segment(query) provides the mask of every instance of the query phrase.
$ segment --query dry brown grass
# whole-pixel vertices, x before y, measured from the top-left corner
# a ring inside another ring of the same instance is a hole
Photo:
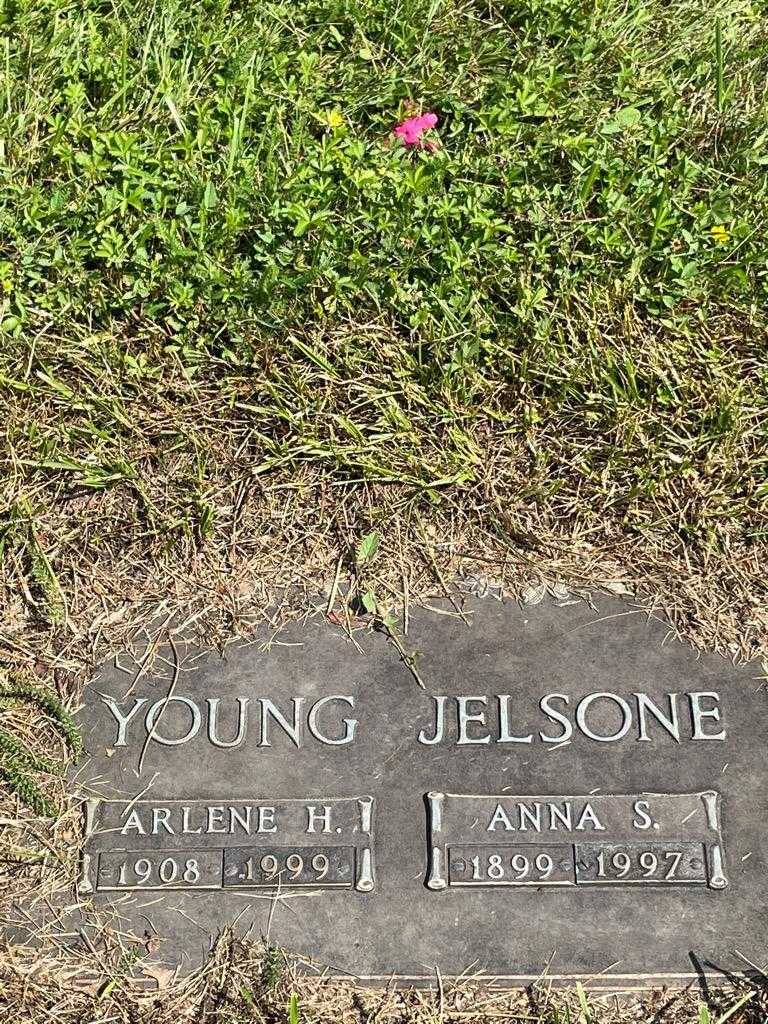
[[[661,988],[641,995],[608,995],[586,985],[583,994],[555,989],[543,973],[540,981],[524,990],[510,991],[473,977],[451,983],[436,976],[430,988],[400,991],[395,988],[368,988],[306,975],[278,951],[226,934],[220,935],[204,968],[182,980],[166,972],[141,971],[142,945],[128,945],[121,936],[102,928],[99,949],[89,939],[78,952],[50,939],[41,947],[7,946],[0,961],[0,998],[19,1021],[40,1024],[54,1020],[62,1024],[138,1024],[174,1024],[183,1020],[219,1022],[288,1022],[290,995],[298,996],[299,1021],[321,1024],[402,1024],[471,1024],[476,1021],[540,1024],[682,1024],[699,1020],[700,1007],[707,1006],[713,1023],[746,996],[743,1006],[728,1018],[734,1024],[763,1024],[768,1017],[768,990],[754,983],[739,983],[702,995],[692,987],[678,992]]]
[[[589,408],[538,410],[538,419],[521,429],[529,405],[502,381],[476,373],[464,398],[402,378],[396,368],[410,356],[409,342],[379,323],[305,339],[339,368],[333,377],[310,361],[264,345],[249,372],[205,361],[194,376],[163,353],[157,338],[76,345],[45,336],[35,341],[34,360],[47,374],[27,391],[9,391],[3,406],[7,451],[0,478],[0,655],[7,664],[46,679],[82,674],[147,616],[179,609],[193,613],[212,644],[245,629],[277,586],[330,587],[340,558],[342,577],[353,576],[353,552],[362,535],[375,528],[383,539],[363,583],[393,605],[435,588],[438,576],[488,574],[514,592],[545,581],[623,588],[665,608],[690,641],[739,657],[768,651],[768,587],[763,570],[768,549],[763,420],[755,413],[717,445],[706,435],[681,439],[674,411],[618,409],[611,425],[591,421]],[[721,321],[701,333],[700,346],[720,344],[726,352],[716,380],[686,380],[692,420],[704,424],[721,389],[745,387],[744,402],[756,401],[762,341],[740,324]],[[639,468],[652,457],[685,467],[678,474],[660,473],[648,489],[637,487]],[[663,372],[671,339],[646,337],[647,373]],[[643,324],[600,325],[604,337],[620,348]],[[152,371],[138,380],[120,362],[131,353],[144,354]],[[571,370],[579,380],[586,371],[575,363]]]
[[[93,665],[153,622],[195,631],[201,644],[215,648],[254,631],[269,611],[276,626],[283,617],[302,614],[306,594],[335,592],[335,613],[341,618],[362,592],[374,591],[380,608],[409,606],[443,590],[451,576],[490,582],[531,601],[546,587],[603,588],[665,611],[683,638],[734,659],[768,656],[768,618],[761,517],[756,505],[735,525],[724,518],[712,543],[688,542],[679,527],[696,505],[714,520],[728,485],[713,472],[665,483],[652,502],[636,497],[634,510],[651,524],[638,530],[597,480],[574,469],[599,440],[577,432],[559,435],[560,423],[543,424],[523,444],[497,425],[500,395],[488,394],[471,418],[452,410],[462,434],[451,436],[454,469],[464,448],[473,467],[472,479],[458,486],[417,487],[406,480],[358,479],[351,461],[341,466],[329,455],[304,459],[295,443],[285,461],[262,473],[263,445],[244,409],[254,384],[246,377],[190,381],[180,369],[166,368],[121,410],[129,426],[110,441],[101,463],[132,468],[107,486],[85,487],[86,470],[41,470],[35,461],[41,436],[71,446],[73,412],[49,395],[16,395],[6,409],[13,444],[5,468],[3,556],[0,560],[0,661],[25,679],[52,688],[74,710]],[[0,911],[19,919],[13,898],[31,918],[39,945],[10,944],[0,957],[3,1001],[17,1020],[69,1021],[284,1020],[289,989],[299,991],[303,1020],[418,1021],[496,1019],[556,1022],[575,998],[550,991],[545,981],[529,993],[509,995],[468,983],[431,993],[373,992],[285,975],[277,985],[264,984],[264,950],[223,936],[205,969],[189,979],[149,993],[130,978],[140,960],[105,931],[105,949],[91,950],[81,937],[56,937],[54,907],[70,894],[79,852],[80,820],[61,777],[51,775],[40,780],[61,811],[55,822],[32,818],[9,788],[0,791]],[[695,1021],[698,993],[656,994],[636,1003],[595,1003],[593,1021]],[[32,707],[0,706],[0,723],[33,748],[66,763],[67,752],[57,729]],[[555,453],[567,487],[546,489],[525,445]],[[380,549],[371,564],[355,564],[359,539],[373,529],[381,535]],[[736,1024],[768,1020],[763,992],[731,1019]],[[62,355],[69,384],[92,382],[93,366]],[[330,383],[305,366],[303,379],[288,382],[300,398]],[[111,384],[105,371],[96,388],[105,402],[123,403],[125,381]],[[421,469],[433,460],[438,434],[421,439]],[[726,991],[712,996],[714,1018],[736,996]],[[371,329],[367,340],[386,359],[388,339]],[[312,444],[329,444],[317,409]],[[754,459],[754,437],[747,432],[741,440],[745,458]]]

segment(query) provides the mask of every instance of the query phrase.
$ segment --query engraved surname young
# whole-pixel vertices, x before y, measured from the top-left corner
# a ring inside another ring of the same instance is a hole
[[[116,729],[113,745],[118,748],[129,744],[129,732],[137,723],[153,741],[166,746],[186,744],[202,733],[214,747],[226,749],[241,745],[246,740],[253,715],[257,724],[257,747],[271,747],[274,734],[281,733],[298,749],[304,746],[307,738],[326,746],[343,746],[353,742],[358,722],[356,718],[346,717],[344,712],[354,709],[355,701],[351,695],[331,694],[308,703],[303,696],[291,698],[281,707],[268,698],[242,696],[226,701],[218,697],[196,700],[180,695],[172,695],[150,703],[146,697],[134,698],[130,704],[122,705],[109,696],[102,696],[101,700],[114,718]],[[162,716],[167,708],[184,709],[186,718],[177,735],[170,736],[161,732]],[[224,737],[224,705],[227,709],[229,734]]]

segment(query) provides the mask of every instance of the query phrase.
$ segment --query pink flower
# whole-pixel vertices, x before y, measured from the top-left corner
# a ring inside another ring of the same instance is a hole
[[[438,122],[437,116],[433,113],[425,113],[418,116],[408,118],[400,124],[394,130],[394,134],[403,141],[406,146],[413,145],[420,145],[424,132],[436,126]],[[427,147],[433,149],[432,144]]]

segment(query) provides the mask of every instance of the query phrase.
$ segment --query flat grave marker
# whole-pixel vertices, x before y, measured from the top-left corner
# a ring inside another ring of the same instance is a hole
[[[768,897],[768,767],[764,743],[768,698],[757,672],[673,642],[663,620],[599,594],[594,603],[549,601],[535,607],[468,596],[464,608],[471,625],[440,610],[417,609],[402,645],[417,658],[421,687],[385,635],[360,627],[353,643],[320,615],[288,627],[272,644],[233,644],[222,658],[177,641],[161,650],[148,673],[137,670],[142,652],[122,653],[102,668],[87,693],[81,717],[89,760],[76,774],[88,820],[79,895],[117,913],[124,930],[155,935],[155,961],[188,970],[200,962],[216,932],[233,921],[300,956],[310,969],[368,980],[416,982],[477,971],[512,984],[526,984],[547,968],[554,979],[584,978],[614,989],[744,970],[764,954]]]

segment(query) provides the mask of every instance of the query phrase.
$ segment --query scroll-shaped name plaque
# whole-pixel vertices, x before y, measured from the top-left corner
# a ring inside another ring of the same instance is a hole
[[[434,890],[480,887],[568,887],[588,885],[702,885],[717,890],[728,885],[723,870],[724,859],[717,792],[710,791],[690,794],[660,794],[561,796],[462,795],[433,792],[427,794],[430,853],[427,887]]]
[[[261,799],[220,801],[188,800],[87,801],[86,844],[79,887],[80,892],[139,890],[283,889],[294,888],[351,888],[368,893],[375,887],[372,840],[373,799],[367,796],[356,798]]]

